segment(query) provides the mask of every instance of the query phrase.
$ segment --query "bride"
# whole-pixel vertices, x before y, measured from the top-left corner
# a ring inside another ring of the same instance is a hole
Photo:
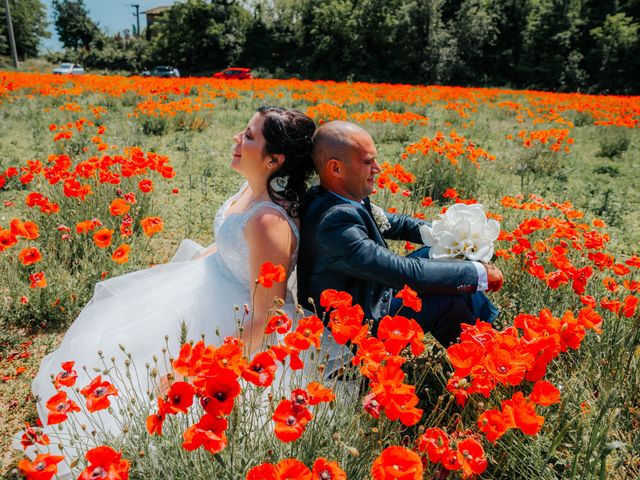
[[[244,130],[235,136],[231,167],[246,180],[241,189],[224,203],[215,216],[214,225],[216,243],[206,248],[185,239],[170,263],[116,277],[97,284],[94,295],[68,330],[58,348],[43,359],[32,386],[33,394],[38,400],[39,417],[52,441],[49,448],[39,447],[39,451],[60,455],[57,444],[63,444],[63,454],[68,461],[80,456],[70,439],[79,433],[46,425],[49,411],[44,404],[57,392],[51,379],[61,371],[61,363],[72,361],[78,376],[76,384],[82,388],[96,376],[123,362],[136,373],[129,391],[120,391],[118,400],[145,396],[134,390],[153,391],[151,384],[137,388],[131,386],[150,381],[142,378],[146,365],[157,369],[159,377],[170,371],[159,359],[163,351],[176,356],[182,340],[204,340],[208,344],[220,344],[225,337],[238,335],[238,326],[246,318],[242,336],[248,354],[255,353],[262,344],[268,312],[272,309],[274,296],[283,298],[293,312],[296,299],[286,283],[275,283],[269,290],[256,283],[261,265],[266,262],[284,266],[291,284],[296,284],[292,275],[296,262],[299,238],[298,212],[307,181],[313,171],[311,156],[312,138],[315,128],[313,120],[298,111],[274,107],[262,107],[253,116]],[[88,415],[84,410],[69,415],[76,425],[85,424],[84,430],[96,429],[116,436],[123,429],[122,420],[110,409]],[[340,349],[325,336],[322,349],[335,365],[340,366]],[[35,450],[30,446],[26,453],[33,458]]]

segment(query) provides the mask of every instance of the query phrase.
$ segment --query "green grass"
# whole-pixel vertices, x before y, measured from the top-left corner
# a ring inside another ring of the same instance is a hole
[[[462,172],[451,179],[466,189],[466,197],[476,197],[491,210],[505,214],[505,226],[516,227],[517,214],[499,207],[501,196],[533,193],[551,201],[570,201],[590,219],[598,217],[607,222],[611,240],[606,250],[617,258],[626,258],[637,252],[640,244],[640,194],[636,184],[640,173],[637,151],[640,135],[637,129],[623,132],[628,149],[603,146],[602,139],[612,127],[597,127],[586,121],[577,122],[570,135],[576,140],[569,153],[552,157],[532,156],[514,141],[506,139],[523,128],[549,128],[518,124],[510,112],[481,105],[471,116],[473,126],[438,102],[421,107],[383,101],[375,108],[420,113],[431,118],[428,126],[364,125],[376,139],[380,161],[396,163],[407,144],[453,129],[497,157],[495,162],[483,162],[479,171]],[[203,119],[197,130],[180,130],[176,121],[169,119],[156,136],[145,120],[126,117],[141,98],[131,93],[116,99],[93,93],[71,98],[37,97],[30,99],[16,94],[14,103],[0,103],[0,171],[36,158],[43,160],[59,146],[53,146],[48,125],[74,120],[85,113],[61,112],[56,108],[70,100],[79,103],[85,110],[90,105],[109,105],[109,112],[101,119],[108,129],[104,140],[118,146],[139,145],[142,149],[168,155],[178,175],[170,181],[154,180],[156,188],[148,209],[159,212],[165,222],[164,232],[150,240],[127,265],[113,269],[114,273],[131,271],[168,261],[182,238],[191,238],[205,245],[212,241],[212,218],[222,201],[237,190],[243,180],[228,167],[233,135],[242,129],[260,102],[248,94],[236,100],[215,99],[215,110],[198,113]],[[563,405],[545,409],[546,423],[542,433],[533,439],[513,430],[487,451],[491,466],[483,478],[637,478],[640,473],[640,432],[638,314],[632,319],[616,319],[606,324],[603,335],[588,334],[580,351],[565,354],[549,368],[552,383],[562,385]],[[23,420],[36,420],[28,386],[42,356],[55,347],[65,329],[88,299],[92,284],[59,315],[59,327],[39,330],[37,321],[30,322],[32,329],[18,328],[13,314],[1,312],[0,372],[10,375],[18,365],[28,369],[16,378],[0,384],[0,408],[7,414],[0,428],[0,447],[6,479],[21,455],[9,448],[9,437],[21,427]],[[577,307],[577,297],[564,291],[553,291],[518,270],[517,265],[498,263],[506,274],[506,288],[494,298],[504,312],[501,321],[507,326],[514,314],[524,311],[534,313],[546,305],[557,315]],[[0,189],[0,202],[14,202],[16,206],[0,207],[0,225],[6,227],[13,216],[32,216],[23,204],[25,188]],[[11,268],[0,253],[0,306],[11,294]],[[412,213],[416,210],[416,202],[382,194],[374,201]],[[33,340],[29,358],[8,362],[5,357],[27,339]],[[306,110],[307,104],[285,93],[281,99],[269,98],[265,101]],[[461,414],[467,428],[473,426],[474,410],[482,410],[477,399]],[[431,173],[422,165],[415,166],[423,181]],[[434,369],[438,384],[446,375],[441,366]],[[94,267],[88,262],[78,267],[89,272]],[[359,449],[367,448],[366,438],[361,435]],[[590,406],[586,414],[579,407],[584,402]],[[438,417],[435,411],[427,414],[431,421]],[[607,147],[616,154],[602,156]],[[357,105],[352,111],[374,107]],[[423,192],[415,192],[418,202]],[[66,289],[74,289],[72,280]],[[446,409],[447,416],[456,410]]]

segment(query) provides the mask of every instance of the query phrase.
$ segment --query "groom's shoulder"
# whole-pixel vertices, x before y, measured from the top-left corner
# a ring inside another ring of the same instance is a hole
[[[338,197],[322,187],[318,186],[310,189],[307,193],[306,201],[304,203],[302,218],[302,223],[307,219],[313,219],[316,221],[321,217],[325,216],[330,212],[337,215],[339,211],[347,214],[351,214],[355,213],[355,209],[353,205],[346,203]]]

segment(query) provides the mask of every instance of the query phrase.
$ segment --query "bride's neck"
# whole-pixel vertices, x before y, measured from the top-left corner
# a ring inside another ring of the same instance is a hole
[[[267,189],[266,185],[267,179],[265,178],[257,178],[255,179],[247,179],[249,185],[250,193],[249,197],[249,201],[253,202],[259,199],[263,199],[266,195],[268,197]]]

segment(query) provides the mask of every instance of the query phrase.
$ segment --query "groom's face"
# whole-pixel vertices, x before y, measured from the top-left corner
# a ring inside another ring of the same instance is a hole
[[[343,189],[348,195],[349,198],[356,201],[361,201],[372,193],[376,184],[376,176],[381,170],[376,160],[377,154],[377,150],[371,136],[364,132],[353,134],[350,140],[351,145],[348,152],[347,158],[341,161],[342,165],[342,170],[341,181]]]

